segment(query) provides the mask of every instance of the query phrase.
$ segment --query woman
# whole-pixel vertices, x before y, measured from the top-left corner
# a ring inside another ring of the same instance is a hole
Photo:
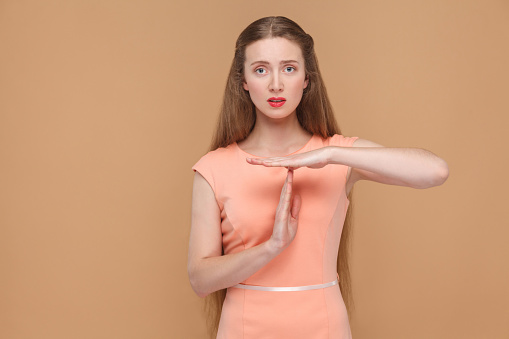
[[[351,338],[348,313],[351,307],[347,252],[349,228],[348,209],[352,187],[358,180],[370,180],[387,184],[423,188],[440,185],[448,178],[448,167],[445,161],[427,150],[412,148],[386,148],[377,143],[356,137],[341,136],[318,66],[312,38],[291,20],[279,16],[259,19],[248,26],[239,36],[225,91],[217,128],[210,150],[191,168],[196,171],[193,185],[192,216],[188,264],[188,272],[193,290],[201,297],[207,297],[211,337],[252,339],[265,338]]]

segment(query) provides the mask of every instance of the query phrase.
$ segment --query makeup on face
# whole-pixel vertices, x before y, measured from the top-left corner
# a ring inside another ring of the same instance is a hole
[[[307,84],[302,53],[299,46],[295,43],[284,38],[271,38],[259,40],[247,46],[246,51],[245,74],[245,80],[243,84],[244,89],[249,92],[250,97],[255,106],[258,113],[262,113],[270,117],[279,118],[294,113],[298,105],[302,98],[303,90]]]
[[[267,100],[272,107],[279,107],[283,106],[286,101],[287,100],[283,97],[272,97]]]

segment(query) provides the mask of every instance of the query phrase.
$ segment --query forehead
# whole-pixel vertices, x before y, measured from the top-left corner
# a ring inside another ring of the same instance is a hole
[[[260,60],[265,60],[275,64],[280,60],[289,60],[291,59],[299,61],[299,62],[303,60],[302,52],[298,44],[287,39],[279,37],[274,38],[270,38],[259,40],[251,44],[246,47],[246,63],[250,64],[253,62]]]

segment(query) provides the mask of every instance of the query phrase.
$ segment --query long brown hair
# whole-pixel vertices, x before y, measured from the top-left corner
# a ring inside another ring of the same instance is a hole
[[[243,30],[236,41],[235,52],[228,77],[216,128],[209,150],[212,151],[244,139],[248,136],[254,127],[256,120],[256,114],[255,107],[247,91],[243,89],[245,52],[248,45],[262,39],[280,37],[285,38],[299,45],[305,61],[305,73],[309,80],[308,86],[304,90],[301,101],[296,109],[297,118],[302,127],[307,131],[325,138],[341,133],[338,125],[319,69],[318,62],[314,49],[314,40],[297,23],[283,16],[271,16],[256,20]],[[349,265],[349,248],[351,229],[353,188],[349,194],[350,204],[346,215],[341,237],[337,261],[337,266],[339,277],[339,285],[350,319],[352,318],[353,303]],[[204,309],[211,338],[216,338],[221,312],[227,289],[221,289],[210,294],[205,298]]]

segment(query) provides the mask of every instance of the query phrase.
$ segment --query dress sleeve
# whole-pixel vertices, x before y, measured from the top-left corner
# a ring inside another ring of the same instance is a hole
[[[215,181],[212,169],[213,169],[213,161],[212,161],[210,152],[203,156],[192,166],[192,170],[196,172],[197,171],[204,177],[214,191],[214,194],[216,194],[216,188]]]
[[[192,170],[196,172],[197,171],[203,176],[211,187],[213,191],[216,201],[221,211],[222,211],[224,206],[218,194],[218,178],[216,172],[219,167],[216,165],[219,163],[212,150],[199,159],[192,167]]]

